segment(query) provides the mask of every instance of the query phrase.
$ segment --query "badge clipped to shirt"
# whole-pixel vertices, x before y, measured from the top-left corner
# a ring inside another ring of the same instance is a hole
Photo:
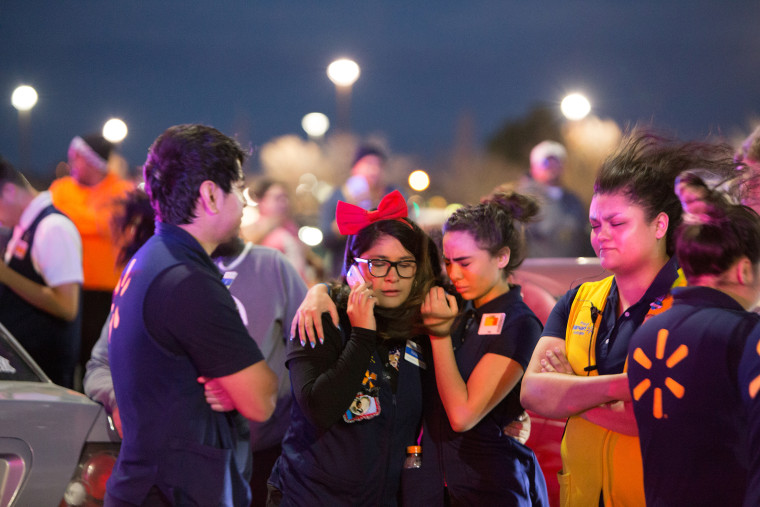
[[[225,286],[229,289],[232,284],[238,275],[239,274],[235,271],[226,271],[223,276],[222,281]]]
[[[28,242],[23,239],[19,239],[15,246],[13,250],[13,255],[15,258],[22,259],[24,258],[28,250]]]
[[[505,313],[484,313],[482,316],[478,332],[479,335],[493,335],[500,334],[505,320]]]
[[[405,360],[423,369],[427,369],[426,363],[422,357],[422,347],[414,341],[410,340],[407,340],[406,345],[404,357]]]

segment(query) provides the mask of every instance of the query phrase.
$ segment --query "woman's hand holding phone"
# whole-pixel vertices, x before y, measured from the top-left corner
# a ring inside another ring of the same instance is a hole
[[[352,265],[346,275],[346,279],[351,289],[348,300],[347,309],[347,313],[352,326],[357,327],[374,330],[376,329],[376,322],[374,314],[374,308],[376,301],[372,289],[371,283],[365,282],[359,270],[356,265]]]

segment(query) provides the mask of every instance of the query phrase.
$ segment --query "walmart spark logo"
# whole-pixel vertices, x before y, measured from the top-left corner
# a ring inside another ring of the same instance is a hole
[[[688,347],[682,343],[665,361],[665,366],[669,369],[671,369],[688,356]],[[662,361],[664,357],[665,348],[669,332],[667,329],[662,329],[658,332],[656,346],[655,355],[656,361]],[[664,417],[662,401],[663,391],[662,387],[655,387],[653,394],[653,414],[655,418],[660,419]],[[676,398],[681,399],[685,393],[685,388],[671,377],[666,377],[664,381],[664,385]],[[639,365],[648,370],[652,370],[653,362],[641,348],[636,348],[633,354],[633,358]],[[634,401],[638,401],[645,394],[652,384],[650,379],[643,379],[633,390]]]
[[[749,387],[749,394],[751,399],[754,399],[760,389],[760,375],[758,375],[750,382]],[[757,342],[756,349],[759,356],[760,354],[760,341]]]

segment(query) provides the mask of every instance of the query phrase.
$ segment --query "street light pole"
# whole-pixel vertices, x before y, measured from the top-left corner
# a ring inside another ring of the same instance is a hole
[[[352,87],[360,75],[360,69],[357,63],[349,59],[339,59],[332,62],[327,69],[327,74],[330,80],[335,84],[336,90],[337,114],[337,128],[346,132],[350,132],[350,119],[351,97]]]

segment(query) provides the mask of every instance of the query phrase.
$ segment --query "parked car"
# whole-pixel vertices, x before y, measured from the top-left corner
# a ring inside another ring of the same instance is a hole
[[[119,451],[120,439],[103,407],[81,394],[54,384],[6,329],[0,324],[0,507],[13,506],[102,506],[107,481]]]
[[[544,258],[526,259],[514,275],[514,281],[522,286],[524,300],[544,323],[558,297],[582,283],[601,279],[610,275],[600,265],[599,258],[585,258]],[[527,444],[535,453],[546,479],[551,506],[559,506],[559,487],[557,474],[562,468],[560,448],[566,420],[547,418],[530,411],[531,433]]]

